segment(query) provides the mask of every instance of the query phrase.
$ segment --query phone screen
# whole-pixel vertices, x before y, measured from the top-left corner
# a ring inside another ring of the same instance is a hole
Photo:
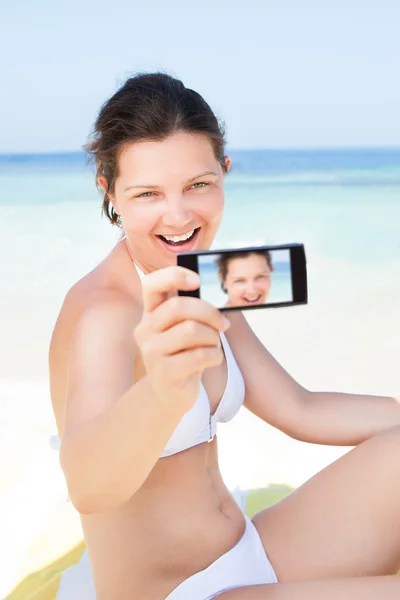
[[[178,263],[198,272],[201,282],[200,289],[194,293],[189,293],[205,300],[222,310],[245,309],[252,308],[285,306],[307,302],[307,292],[304,250],[301,244],[294,247],[258,247],[196,253],[183,253],[178,256]]]

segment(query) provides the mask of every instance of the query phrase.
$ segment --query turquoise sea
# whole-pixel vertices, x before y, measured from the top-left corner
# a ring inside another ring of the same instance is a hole
[[[232,170],[226,180],[227,210],[217,243],[235,243],[241,239],[284,242],[292,240],[305,242],[318,247],[323,254],[349,259],[379,261],[382,252],[388,259],[399,250],[399,238],[396,234],[396,227],[399,223],[400,149],[350,150],[231,150]],[[63,226],[60,232],[63,238],[74,240],[81,233],[92,232],[92,238],[100,224],[100,197],[95,189],[93,173],[81,153],[61,154],[0,155],[0,167],[2,223],[17,242],[30,237],[56,235],[60,221]],[[14,229],[18,220],[20,235]]]
[[[301,242],[305,244],[308,263],[310,304],[322,302],[351,307],[357,303],[361,311],[374,304],[375,310],[382,310],[400,297],[400,149],[333,149],[329,150],[231,150],[232,169],[226,179],[226,208],[224,220],[214,245],[215,249],[237,246]],[[118,233],[101,214],[101,197],[96,188],[93,170],[82,153],[0,155],[0,240],[1,322],[4,340],[0,345],[0,376],[22,379],[43,379],[47,372],[45,350],[52,327],[65,294],[70,286],[101,260],[118,238]],[[11,341],[5,331],[12,331]]]
[[[400,149],[334,149],[328,150],[231,150],[232,169],[226,180],[226,210],[224,220],[214,246],[218,248],[268,243],[274,244],[301,242],[305,244],[309,268],[310,302],[324,296],[348,303],[378,301],[383,305],[390,295],[399,298],[399,287],[392,287],[400,278]],[[1,319],[14,329],[11,349],[20,351],[23,368],[15,366],[15,357],[5,343],[1,345],[0,376],[37,377],[43,377],[47,367],[43,359],[40,366],[28,359],[35,338],[42,349],[42,336],[47,336],[67,289],[101,259],[118,237],[118,233],[101,214],[101,198],[95,186],[93,171],[83,153],[0,155],[0,243]],[[40,328],[44,318],[48,326]]]

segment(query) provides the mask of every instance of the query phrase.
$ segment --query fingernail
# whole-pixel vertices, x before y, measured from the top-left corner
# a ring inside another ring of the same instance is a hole
[[[186,278],[187,283],[190,285],[195,285],[200,286],[200,279],[197,273],[193,272],[189,274],[188,274]]]
[[[228,329],[229,328],[231,324],[229,320],[225,317],[223,317],[222,324],[223,322],[224,331]]]

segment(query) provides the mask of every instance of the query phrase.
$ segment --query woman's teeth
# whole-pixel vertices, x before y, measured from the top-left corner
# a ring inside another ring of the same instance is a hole
[[[254,298],[252,298],[244,297],[244,300],[250,303],[253,303],[258,301],[261,297],[261,295],[259,295]]]
[[[160,238],[167,243],[172,244],[178,244],[189,241],[194,235],[197,231],[197,229],[194,229],[187,233],[179,236],[173,236],[159,235]]]

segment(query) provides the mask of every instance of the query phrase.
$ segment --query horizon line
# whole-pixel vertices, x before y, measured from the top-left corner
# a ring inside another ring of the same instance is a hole
[[[352,151],[385,150],[396,150],[400,151],[400,145],[382,145],[354,146],[348,145],[340,146],[337,145],[333,146],[267,146],[263,147],[257,146],[231,147],[227,148],[227,152],[246,151],[262,151],[279,152],[302,151]],[[84,155],[88,154],[83,149],[77,150],[40,150],[36,151],[32,150],[20,151],[0,151],[0,157],[11,156],[27,156],[40,155],[44,156],[59,155]]]

